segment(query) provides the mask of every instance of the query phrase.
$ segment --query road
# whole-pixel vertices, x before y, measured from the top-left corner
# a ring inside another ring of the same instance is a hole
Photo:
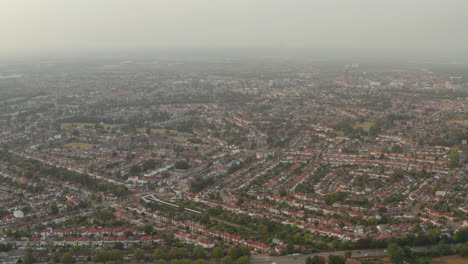
[[[252,263],[257,264],[304,264],[307,257],[310,256],[320,256],[327,257],[330,255],[339,255],[343,256],[346,251],[330,251],[324,252],[304,255],[298,255],[294,256],[290,255],[286,256],[270,256],[262,254],[263,255],[252,255]],[[363,249],[361,250],[350,250],[353,258],[378,257],[383,257],[387,255],[386,249]],[[415,247],[413,251],[423,251],[431,248],[436,246],[423,246],[419,247]]]

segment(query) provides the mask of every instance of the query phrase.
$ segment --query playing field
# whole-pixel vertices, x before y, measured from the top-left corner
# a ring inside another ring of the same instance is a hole
[[[353,127],[354,129],[358,128],[362,128],[364,131],[369,132],[371,126],[374,125],[374,122],[364,122],[362,123],[357,124]]]
[[[93,148],[95,146],[92,144],[86,143],[72,142],[74,143],[70,143],[63,145],[66,147],[70,148],[74,148],[84,150],[88,150]]]
[[[86,123],[74,122],[72,123],[62,123],[61,125],[62,129],[81,128],[79,129],[88,128],[92,128],[92,129],[96,128],[96,124],[92,123]],[[107,130],[117,128],[122,126],[122,124],[102,124],[102,127]]]
[[[103,124],[103,126],[102,124],[103,128],[107,130],[110,129],[118,128],[122,126],[122,124]]]
[[[79,128],[83,129],[84,128],[95,128],[95,124],[93,123],[62,123],[61,125],[62,129]]]
[[[0,101],[0,104],[8,103],[12,103],[26,99],[26,97],[13,97],[15,98],[11,98],[6,100]]]
[[[177,135],[178,131],[177,130],[163,129],[158,129],[152,128],[151,131],[152,134],[165,135]],[[148,128],[137,128],[138,132],[142,133],[146,133],[147,129]]]
[[[465,120],[452,120],[447,122],[447,123],[452,124],[456,123],[459,124],[466,126],[468,126],[468,119],[463,119]]]

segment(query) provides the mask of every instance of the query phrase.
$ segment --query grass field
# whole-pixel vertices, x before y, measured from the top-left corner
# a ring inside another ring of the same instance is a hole
[[[0,101],[0,104],[9,103],[13,103],[19,101],[24,100],[27,98],[25,97],[13,97],[15,98],[11,98],[6,100]]]
[[[88,127],[92,128],[96,128],[96,124],[92,123],[83,123],[75,122],[73,123],[62,123],[61,125],[62,129],[81,128],[81,129],[84,128]],[[120,127],[123,125],[121,124],[102,124],[102,127],[107,130]]]
[[[104,129],[108,130],[111,129],[118,128],[122,126],[122,124],[103,124],[102,127],[103,125]]]
[[[95,124],[93,123],[62,123],[61,125],[62,129],[80,128],[84,128],[88,127],[95,128]]]
[[[456,123],[459,124],[466,126],[468,126],[468,119],[463,119],[465,120],[452,120],[447,122],[447,123],[452,124]]]
[[[457,255],[455,256],[448,256],[440,258],[434,258],[433,260],[433,264],[467,264],[468,262],[468,257],[462,257]]]
[[[95,146],[92,144],[86,143],[72,142],[74,143],[70,143],[63,145],[66,147],[70,148],[74,148],[84,150],[88,150],[93,148]]]
[[[364,131],[369,132],[371,126],[374,125],[374,122],[365,122],[357,124],[353,127],[355,129],[360,127],[360,129],[361,127]]]
[[[176,136],[178,133],[178,131],[177,130],[163,129],[156,129],[152,128],[151,131],[152,134],[165,135],[172,135]],[[138,132],[142,133],[146,133],[147,128],[137,128]]]
[[[185,139],[185,137],[178,136],[173,138],[175,139],[175,140],[179,142],[185,142],[186,137]]]

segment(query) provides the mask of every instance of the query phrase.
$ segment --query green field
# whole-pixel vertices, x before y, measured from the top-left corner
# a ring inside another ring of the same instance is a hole
[[[152,128],[151,131],[152,134],[165,135],[171,135],[175,136],[179,133],[178,132],[177,130],[163,129],[158,129]],[[147,128],[138,128],[137,131],[141,133],[146,133]]]
[[[95,128],[95,124],[93,123],[62,123],[61,125],[62,129],[80,128],[87,128],[85,127]]]
[[[9,103],[13,103],[19,101],[24,100],[27,98],[25,97],[13,97],[15,98],[11,98],[6,100],[0,101],[0,104]]]
[[[111,129],[118,128],[122,126],[122,124],[103,124],[102,127],[103,125],[104,129],[108,130]]]
[[[446,122],[449,124],[460,124],[466,126],[468,126],[468,119],[463,119],[465,120],[453,120]]]
[[[64,146],[68,148],[72,148],[84,150],[88,150],[93,148],[94,146],[93,144],[85,143],[73,142],[71,143],[65,144]]]
[[[374,125],[374,122],[362,122],[364,123],[361,123],[354,125],[354,129],[358,128],[362,128],[364,131],[369,132],[371,126]]]
[[[92,129],[96,128],[96,124],[94,123],[84,123],[74,122],[72,123],[62,123],[61,125],[62,129],[81,128],[79,129],[88,128],[92,128]],[[102,124],[102,127],[107,130],[117,128],[123,126],[120,124]]]

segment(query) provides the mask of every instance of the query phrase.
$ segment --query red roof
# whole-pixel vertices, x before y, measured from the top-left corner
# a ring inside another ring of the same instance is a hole
[[[345,264],[362,264],[362,262],[354,259],[348,258],[347,258],[345,262]]]
[[[87,232],[87,229],[80,228],[80,229],[75,230],[79,233],[83,233]]]
[[[263,248],[268,248],[270,247],[266,244],[264,243],[260,243],[255,246],[257,246]]]

